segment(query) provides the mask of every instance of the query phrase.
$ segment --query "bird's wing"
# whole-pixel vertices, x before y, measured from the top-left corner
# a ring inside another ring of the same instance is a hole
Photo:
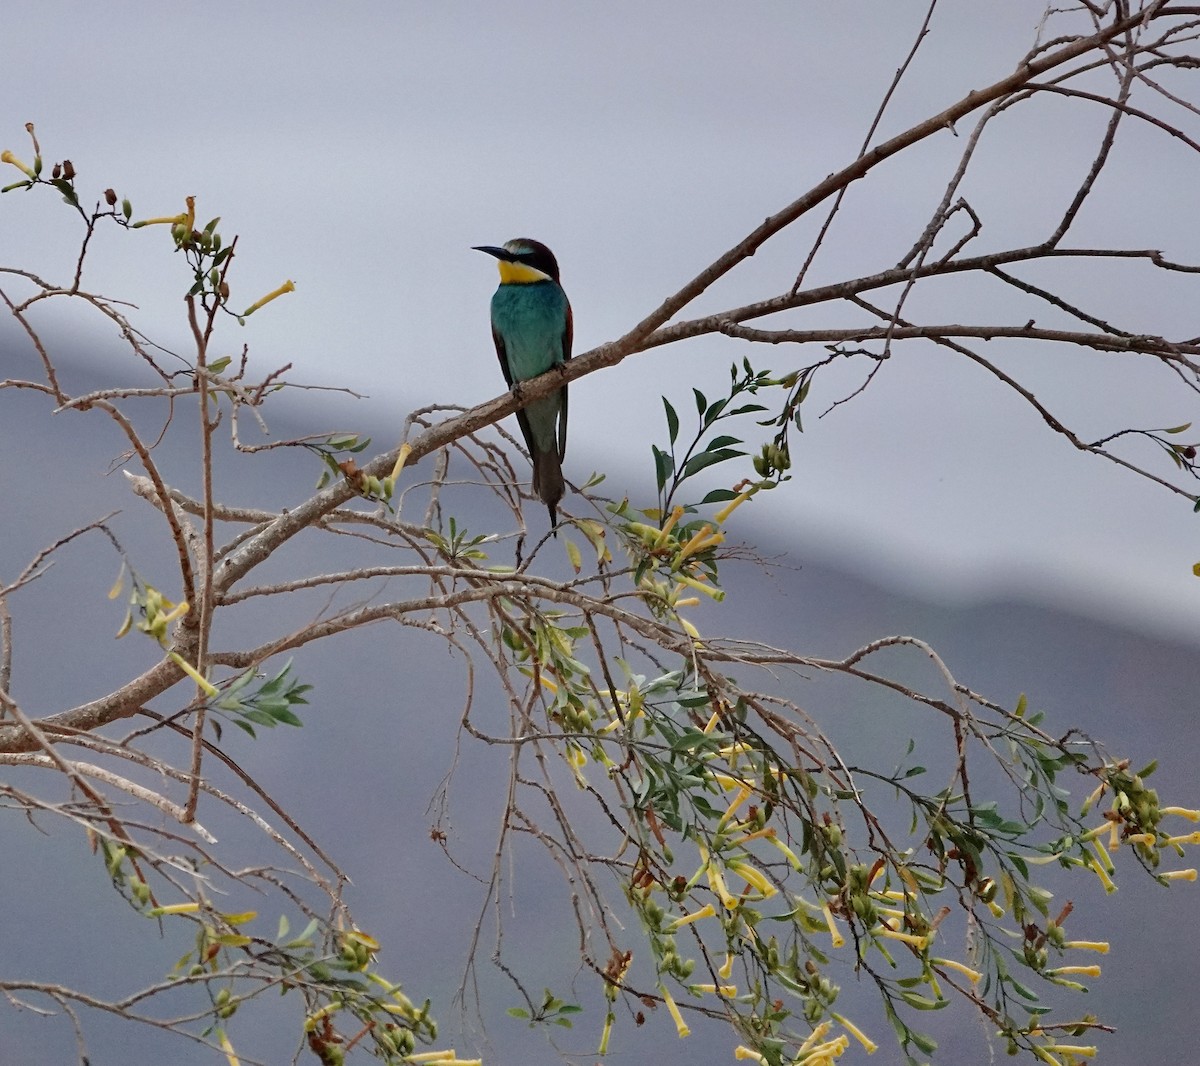
[[[513,380],[508,361],[505,344],[502,335],[493,325],[492,332],[494,343],[504,378],[509,388],[513,387]]]
[[[493,327],[492,333],[502,371],[506,382],[509,388],[513,388],[514,383],[507,356],[506,347],[500,332]],[[516,411],[517,420],[531,458],[534,456],[534,441],[526,410],[522,408]]]
[[[558,433],[558,452],[560,463],[565,457],[568,411],[568,388],[564,385],[560,391],[561,400]],[[563,337],[563,362],[571,359],[573,339],[573,315],[571,307],[568,301],[566,309],[566,319]]]

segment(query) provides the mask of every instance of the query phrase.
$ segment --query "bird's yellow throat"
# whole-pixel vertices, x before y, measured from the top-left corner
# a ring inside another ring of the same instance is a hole
[[[501,284],[527,284],[552,280],[547,274],[542,271],[525,264],[499,260],[498,264]]]

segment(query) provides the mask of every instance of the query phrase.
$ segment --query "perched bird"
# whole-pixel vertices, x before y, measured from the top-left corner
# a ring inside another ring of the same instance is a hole
[[[546,372],[571,357],[573,325],[571,306],[560,284],[558,263],[550,249],[536,240],[514,239],[499,247],[478,245],[475,249],[497,258],[501,282],[491,301],[492,333],[504,377],[510,388]],[[566,386],[515,412],[533,464],[532,489],[548,507],[552,528],[557,527],[557,504],[565,492],[561,464],[565,454],[568,406]]]

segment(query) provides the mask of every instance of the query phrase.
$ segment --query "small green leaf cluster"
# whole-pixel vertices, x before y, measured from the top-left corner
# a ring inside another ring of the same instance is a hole
[[[742,438],[726,433],[709,434],[722,422],[768,411],[767,407],[757,402],[747,402],[748,398],[757,396],[759,390],[787,385],[787,379],[773,379],[768,371],[755,371],[747,358],[740,368],[735,363],[730,370],[730,388],[728,394],[710,402],[703,392],[693,387],[698,424],[696,432],[684,448],[679,441],[680,421],[677,411],[667,398],[663,397],[668,433],[668,446],[664,449],[652,444],[660,513],[665,518],[671,511],[685,483],[706,469],[747,455],[740,447],[744,442]],[[770,487],[787,478],[786,471],[791,465],[785,440],[764,448],[762,455],[755,460],[756,474],[770,482]],[[738,493],[726,487],[710,491],[697,504],[702,505],[731,501]],[[770,454],[773,458],[760,466],[759,459]],[[695,508],[694,504],[685,505],[685,509]]]
[[[258,916],[253,912],[230,914],[188,904],[175,907],[151,908],[146,914],[153,918],[187,915],[196,925],[194,946],[177,961],[168,978],[175,981],[203,982],[210,993],[212,1025],[200,1035],[207,1036],[218,1031],[216,1026],[234,1016],[241,1005],[275,988],[284,996],[296,991],[304,1001],[303,1031],[306,1042],[324,1063],[341,1063],[353,1039],[339,1029],[343,1017],[381,1062],[396,1066],[408,1060],[418,1044],[437,1040],[437,1023],[430,1015],[429,1000],[418,1006],[404,993],[402,986],[385,978],[373,967],[379,944],[361,929],[339,930],[314,917],[299,934],[291,935],[288,919],[281,915],[274,939],[249,935],[241,930]]]
[[[547,988],[540,1004],[535,1008],[510,1007],[506,1013],[512,1017],[528,1021],[530,1027],[549,1024],[568,1029],[573,1027],[572,1015],[579,1014],[583,1010],[579,1005],[567,1002],[556,996]]]
[[[89,233],[99,219],[103,217],[110,217],[118,224],[128,228],[132,213],[132,207],[128,199],[122,200],[119,214],[116,209],[118,200],[116,192],[111,188],[104,190],[103,199],[107,209],[102,209],[98,203],[90,215],[82,206],[76,186],[77,170],[69,158],[53,164],[49,179],[43,177],[44,164],[41,150],[33,123],[26,123],[25,128],[31,139],[34,154],[32,166],[27,165],[10,150],[0,151],[0,163],[11,165],[24,174],[24,178],[0,188],[0,194],[22,189],[28,190],[40,185],[54,188],[62,197],[63,201],[80,215],[88,225]]]
[[[489,556],[479,546],[493,539],[489,534],[472,534],[464,527],[460,527],[456,519],[451,515],[445,528],[439,531],[428,527],[424,532],[425,536],[449,562],[454,563],[484,561]]]
[[[731,367],[729,394],[711,401],[698,389],[693,389],[698,427],[685,445],[680,438],[681,421],[675,406],[663,396],[668,436],[667,447],[652,446],[656,477],[657,507],[635,509],[627,499],[608,508],[616,517],[635,568],[634,581],[643,591],[652,610],[661,615],[673,613],[678,606],[698,603],[697,593],[718,602],[725,596],[719,585],[718,549],[726,537],[721,527],[735,509],[760,491],[772,489],[790,477],[791,458],[786,431],[780,431],[752,457],[753,478],[743,478],[731,487],[713,488],[698,500],[681,502],[684,491],[700,473],[747,456],[743,439],[724,431],[722,423],[763,413],[769,408],[754,400],[763,389],[784,388],[790,391],[785,410],[803,398],[794,399],[796,375],[777,380],[767,371],[755,371],[748,359]],[[707,519],[701,509],[723,505]],[[756,424],[773,426],[777,420],[770,419]]]
[[[142,580],[128,563],[123,563],[119,575],[109,593],[109,599],[115,599],[124,587],[126,575],[129,579],[130,589],[126,614],[116,634],[118,640],[135,628],[148,635],[164,648],[169,644],[168,627],[186,615],[190,606],[185,600],[175,604],[153,586]]]
[[[555,709],[552,719],[567,725],[563,707],[587,710],[572,717],[564,756],[585,786],[589,759],[619,786],[636,854],[623,890],[636,914],[659,981],[678,983],[693,997],[714,996],[766,1062],[790,1063],[805,1040],[833,1025],[860,1039],[858,1029],[834,1011],[840,989],[825,971],[841,953],[879,988],[889,1020],[910,1063],[936,1050],[936,1042],[906,1016],[946,1008],[951,988],[973,999],[1012,1047],[1042,1056],[1072,1054],[1067,1039],[1091,1032],[1100,1024],[1089,1016],[1051,1023],[1049,1007],[1023,971],[1052,986],[1083,991],[1077,977],[1099,976],[1099,966],[1071,963],[1073,952],[1108,950],[1104,943],[1065,939],[1070,906],[1051,914],[1052,893],[1032,878],[1036,864],[1050,862],[1108,879],[1113,867],[1096,835],[1113,832],[1113,850],[1127,844],[1147,867],[1156,849],[1196,843],[1200,834],[1169,838],[1156,826],[1165,813],[1196,814],[1159,805],[1156,793],[1122,764],[1089,765],[1090,745],[1055,740],[1042,732],[1024,702],[984,724],[968,716],[963,728],[983,746],[1009,746],[1022,813],[1007,814],[999,801],[975,802],[961,786],[924,793],[914,788],[925,768],[903,763],[891,775],[856,770],[887,785],[911,809],[908,837],[884,827],[842,765],[823,766],[801,733],[795,742],[809,751],[800,759],[781,753],[748,726],[749,697],[724,692],[715,676],[702,683],[687,667],[649,677],[626,669],[625,689],[598,701],[589,671],[574,649],[585,628],[566,634],[548,617],[529,650]],[[1114,799],[1102,825],[1090,831],[1081,821],[1094,799],[1080,806],[1059,783],[1065,772],[1095,774]],[[939,953],[944,919],[964,907],[971,912],[977,947],[968,962]],[[704,984],[698,973],[714,975],[717,984]]]
[[[553,610],[529,611],[519,623],[515,616],[515,604],[508,604],[510,622],[501,627],[501,640],[525,675],[538,680],[547,697],[545,705],[548,719],[568,734],[579,734],[586,738],[593,732],[593,725],[598,708],[589,668],[579,657],[578,642],[589,640],[590,630],[585,626],[564,625],[564,612]],[[585,760],[578,737],[572,735],[567,741],[568,757],[574,765]]]
[[[326,468],[322,472],[316,486],[320,490],[332,481],[347,475],[345,468],[346,462],[338,459],[339,455],[353,456],[362,453],[370,444],[370,437],[361,438],[355,434],[334,434],[323,439],[307,441],[303,445],[319,456]]]
[[[290,659],[279,672],[252,691],[250,685],[262,675],[252,667],[220,687],[220,697],[209,702],[208,707],[226,717],[252,737],[256,737],[254,724],[270,728],[283,724],[299,727],[303,724],[292,708],[307,704],[306,695],[313,686],[295,680],[292,661]]]

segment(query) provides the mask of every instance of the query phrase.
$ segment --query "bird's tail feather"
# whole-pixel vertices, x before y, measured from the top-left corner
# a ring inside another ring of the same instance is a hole
[[[555,449],[537,452],[533,457],[533,472],[532,489],[548,507],[552,527],[556,535],[557,519],[557,504],[564,494],[565,488],[559,457]]]

